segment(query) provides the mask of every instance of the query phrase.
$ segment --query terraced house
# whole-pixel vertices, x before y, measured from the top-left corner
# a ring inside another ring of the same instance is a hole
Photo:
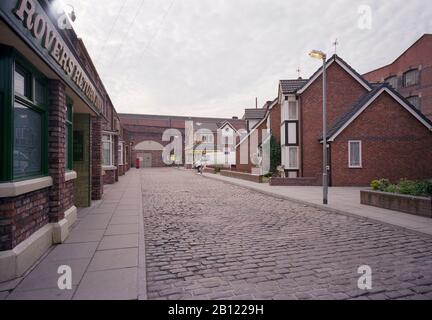
[[[373,179],[386,178],[396,181],[402,178],[415,179],[431,178],[432,174],[432,123],[421,111],[386,83],[381,84],[369,83],[339,56],[334,55],[327,62],[327,103],[329,132],[327,132],[330,186],[367,186]],[[282,161],[287,179],[274,180],[272,184],[299,185],[321,185],[322,172],[322,67],[306,81],[292,80],[280,82],[278,99],[281,106],[281,131]]]
[[[72,29],[65,28],[64,19],[68,18],[52,8],[52,1],[42,0],[0,1],[0,200],[0,281],[9,280],[22,275],[52,244],[64,242],[77,215],[77,207],[90,206],[91,201],[103,198],[103,183],[114,183],[128,168],[127,144],[122,135],[122,130],[117,113],[83,43]]]

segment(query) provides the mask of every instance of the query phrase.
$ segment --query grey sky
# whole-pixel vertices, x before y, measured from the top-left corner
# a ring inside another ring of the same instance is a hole
[[[78,17],[73,27],[85,43],[105,84],[118,112],[204,116],[243,116],[243,108],[254,107],[256,95],[260,105],[276,97],[279,79],[297,78],[296,70],[299,66],[305,79],[320,66],[320,61],[310,59],[307,54],[310,49],[321,49],[330,54],[335,53],[332,44],[337,37],[339,42],[338,54],[358,71],[362,73],[391,62],[424,33],[432,33],[432,2],[428,0],[380,0],[368,1],[340,0],[328,1],[306,0],[63,0],[74,6]],[[369,5],[372,9],[372,29],[359,29],[359,5]]]

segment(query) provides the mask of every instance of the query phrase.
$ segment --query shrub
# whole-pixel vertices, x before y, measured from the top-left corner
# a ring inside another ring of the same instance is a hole
[[[371,181],[371,186],[374,190],[393,193],[398,193],[406,195],[419,196],[432,196],[432,182],[426,181],[413,181],[405,179],[400,180],[399,184],[391,184],[388,179],[382,179],[378,180]]]
[[[215,167],[214,165],[214,172],[215,174],[220,173],[220,172],[223,168],[224,167],[220,165],[216,165]]]
[[[382,191],[386,191],[386,190],[391,184],[389,180],[387,179],[379,179],[381,180],[376,180],[372,181],[371,186],[374,189],[372,190]]]

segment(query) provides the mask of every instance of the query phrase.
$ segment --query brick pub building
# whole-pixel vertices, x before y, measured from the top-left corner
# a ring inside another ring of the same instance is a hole
[[[0,1],[0,192],[0,282],[19,277],[53,244],[61,243],[67,238],[69,231],[77,216],[77,208],[90,206],[92,200],[102,199],[104,183],[114,183],[128,168],[127,157],[127,143],[123,138],[119,118],[83,44],[72,29],[63,29],[59,23],[61,16],[56,14],[52,7],[52,1],[40,0]]]

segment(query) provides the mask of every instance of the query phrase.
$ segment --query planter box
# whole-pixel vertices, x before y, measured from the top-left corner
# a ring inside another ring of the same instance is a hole
[[[425,217],[432,218],[432,198],[424,197],[420,197],[405,195],[383,192],[368,190],[361,190],[361,204],[373,206],[388,209],[402,212]]]
[[[263,176],[250,174],[249,173],[245,173],[233,171],[221,170],[220,173],[221,176],[225,176],[240,179],[250,181],[258,183],[262,183],[263,180]]]

